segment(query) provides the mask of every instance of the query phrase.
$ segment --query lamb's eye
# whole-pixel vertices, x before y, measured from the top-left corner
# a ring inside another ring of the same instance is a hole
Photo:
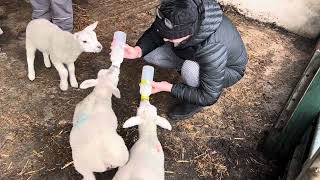
[[[87,41],[83,41],[83,43],[87,43]]]

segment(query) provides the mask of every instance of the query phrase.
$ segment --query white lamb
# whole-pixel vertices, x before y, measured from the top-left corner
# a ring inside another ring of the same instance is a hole
[[[75,68],[74,63],[82,52],[92,52],[99,53],[102,49],[102,45],[98,41],[94,29],[96,28],[98,21],[90,25],[83,30],[79,32],[73,34],[69,32],[61,30],[58,26],[45,19],[35,19],[30,22],[27,26],[26,31],[26,48],[28,68],[28,77],[32,82],[35,78],[34,62],[35,54],[37,49],[43,53],[44,63],[47,68],[50,68],[51,66],[50,60],[57,70],[59,74],[60,78],[60,89],[64,91],[68,89],[68,73],[69,71],[70,82],[71,86],[76,88],[78,87],[78,83],[75,76]]]
[[[0,27],[0,35],[4,34],[3,33],[2,29]]]
[[[80,84],[80,88],[84,89],[95,86],[92,92],[76,106],[73,119],[73,127],[70,134],[70,143],[72,150],[72,155],[75,169],[84,176],[84,180],[95,180],[94,172],[103,172],[110,169],[125,165],[129,157],[129,152],[121,136],[119,136],[116,130],[118,125],[117,118],[112,108],[111,98],[113,93],[118,98],[120,98],[120,93],[117,87],[118,81],[119,69],[113,66],[108,69],[100,70],[97,79],[86,80]]]
[[[148,102],[141,102],[136,116],[129,119],[124,123],[123,127],[126,128],[134,126],[139,124],[139,139],[133,146],[130,151],[130,158],[128,162],[124,167],[120,167],[113,179],[114,180],[164,180],[164,154],[160,143],[157,137],[157,124],[161,127],[166,129],[171,130],[171,125],[166,119],[161,117],[157,115],[157,109],[152,105]]]

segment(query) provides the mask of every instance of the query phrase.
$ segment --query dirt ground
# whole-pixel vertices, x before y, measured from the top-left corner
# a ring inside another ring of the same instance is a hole
[[[313,42],[272,26],[258,23],[247,19],[226,7],[225,13],[236,25],[242,36],[249,54],[249,62],[245,77],[234,86],[225,90],[216,104],[191,118],[185,121],[174,124],[171,132],[159,129],[159,138],[163,146],[165,157],[166,180],[204,180],[218,179],[265,180],[276,179],[279,168],[272,162],[265,159],[257,149],[257,145],[263,136],[263,132],[272,126],[310,59],[313,48]],[[77,179],[81,178],[70,163],[72,161],[69,143],[69,135],[75,105],[87,95],[91,90],[82,90],[71,88],[65,92],[60,91],[58,74],[55,68],[45,69],[40,55],[36,64],[36,78],[34,82],[30,82],[27,77],[27,71],[24,42],[16,40],[17,33],[25,27],[31,16],[31,6],[24,1],[20,0],[1,0],[0,7],[5,9],[7,15],[0,18],[0,26],[6,33],[0,37],[0,179],[56,180]],[[129,44],[133,45],[140,35],[152,22],[154,9],[158,2],[154,0],[120,0],[116,1],[106,0],[76,0],[74,6],[76,31],[91,23],[98,20],[97,34],[100,41],[105,46],[103,52],[96,54],[82,54],[76,64],[76,74],[79,82],[95,77],[99,69],[109,67],[109,44],[115,30],[127,31]],[[138,85],[143,61],[126,61],[122,64],[119,86],[122,95],[122,99],[114,99],[114,108],[120,124],[135,114],[139,98]],[[161,93],[152,97],[152,103],[158,107],[160,113],[163,117],[175,101],[169,94]],[[174,72],[156,68],[156,80],[167,80],[173,82],[179,80],[178,75]],[[137,138],[137,132],[135,128],[124,130],[119,128],[119,132],[125,139],[129,148]],[[110,179],[115,171],[97,174],[98,179]]]

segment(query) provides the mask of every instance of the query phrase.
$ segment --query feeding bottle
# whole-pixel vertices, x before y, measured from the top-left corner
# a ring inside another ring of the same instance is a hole
[[[154,68],[152,66],[146,65],[144,66],[143,67],[142,74],[141,78],[140,87],[141,103],[143,101],[149,101],[149,96],[151,95],[152,89],[151,83],[152,83],[154,75]]]
[[[121,31],[116,31],[114,34],[113,40],[114,46],[111,53],[111,58],[112,65],[119,67],[123,61],[124,55],[124,46],[126,43],[126,33],[125,33]]]

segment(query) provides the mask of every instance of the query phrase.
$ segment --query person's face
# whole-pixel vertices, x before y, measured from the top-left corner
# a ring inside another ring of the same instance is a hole
[[[177,39],[171,39],[163,38],[164,41],[166,41],[170,42],[174,44],[174,47],[178,46],[180,43],[184,41],[190,37],[190,35]]]

